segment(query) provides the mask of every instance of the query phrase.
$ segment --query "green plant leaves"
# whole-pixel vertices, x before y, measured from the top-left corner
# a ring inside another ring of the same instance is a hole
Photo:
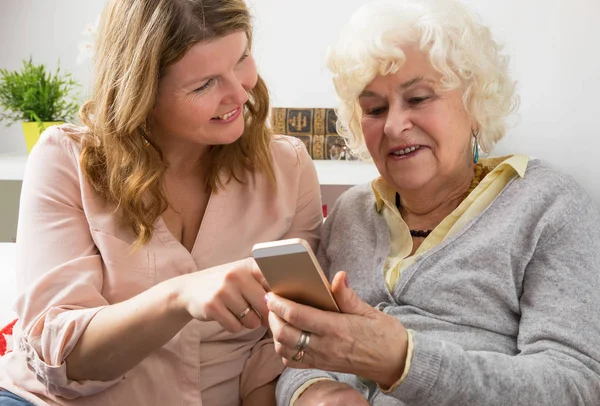
[[[81,86],[72,77],[70,73],[62,73],[59,65],[55,72],[49,72],[44,64],[35,65],[31,59],[23,61],[23,66],[20,71],[9,71],[5,69],[0,69],[0,105],[6,112],[0,114],[0,121],[6,121],[8,125],[22,121],[37,121],[38,123],[52,121],[67,121],[73,118],[80,107],[71,94]]]

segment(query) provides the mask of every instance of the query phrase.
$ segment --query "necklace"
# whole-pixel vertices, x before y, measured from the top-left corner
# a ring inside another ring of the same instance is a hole
[[[488,167],[482,165],[479,163],[475,165],[474,177],[468,190],[462,198],[460,202],[462,203],[467,196],[478,186],[481,181],[492,170]],[[421,238],[426,238],[432,233],[433,229],[427,230],[409,230],[412,237]],[[400,201],[400,197],[399,193],[396,193],[395,200],[396,206],[399,210],[401,206]]]
[[[409,230],[412,237],[424,238],[428,237],[433,230],[429,229],[431,230]]]

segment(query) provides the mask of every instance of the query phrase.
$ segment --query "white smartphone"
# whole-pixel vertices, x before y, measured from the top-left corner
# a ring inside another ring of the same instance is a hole
[[[253,246],[252,254],[272,291],[278,295],[298,303],[329,311],[340,312],[331,292],[331,287],[320,266],[309,244],[303,239],[296,238],[284,240],[257,244]]]

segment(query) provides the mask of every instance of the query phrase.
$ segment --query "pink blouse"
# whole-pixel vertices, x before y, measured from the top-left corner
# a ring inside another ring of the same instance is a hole
[[[263,327],[234,334],[228,332],[215,322],[192,321],[164,346],[155,351],[121,378],[113,381],[72,381],[67,378],[65,361],[93,316],[105,306],[126,300],[167,279],[247,257],[255,243],[295,237],[304,238],[316,249],[322,220],[320,190],[314,166],[302,142],[290,137],[277,136],[270,142],[278,190],[270,188],[267,179],[261,174],[248,174],[244,184],[233,181],[211,196],[191,254],[178,242],[159,217],[151,242],[133,253],[130,249],[135,237],[130,227],[120,225],[113,214],[114,206],[98,196],[82,175],[79,163],[79,145],[64,134],[70,127],[51,127],[44,133],[30,156],[23,184],[17,239],[17,275],[18,297],[14,307],[20,319],[14,331],[14,352],[0,358],[0,386],[38,405],[240,405],[240,399],[256,388],[273,380],[284,368]]]

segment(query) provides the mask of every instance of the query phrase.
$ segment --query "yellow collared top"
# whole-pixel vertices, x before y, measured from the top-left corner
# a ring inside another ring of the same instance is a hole
[[[491,170],[457,208],[440,223],[422,243],[412,257],[413,243],[409,228],[402,218],[395,204],[396,191],[391,188],[381,177],[371,182],[376,201],[376,210],[384,216],[390,232],[390,250],[383,269],[384,276],[387,288],[392,292],[403,271],[417,260],[419,256],[457,233],[468,222],[483,212],[500,193],[512,178],[516,176],[524,177],[530,157],[523,155],[514,155],[506,157],[481,159],[480,163]]]

